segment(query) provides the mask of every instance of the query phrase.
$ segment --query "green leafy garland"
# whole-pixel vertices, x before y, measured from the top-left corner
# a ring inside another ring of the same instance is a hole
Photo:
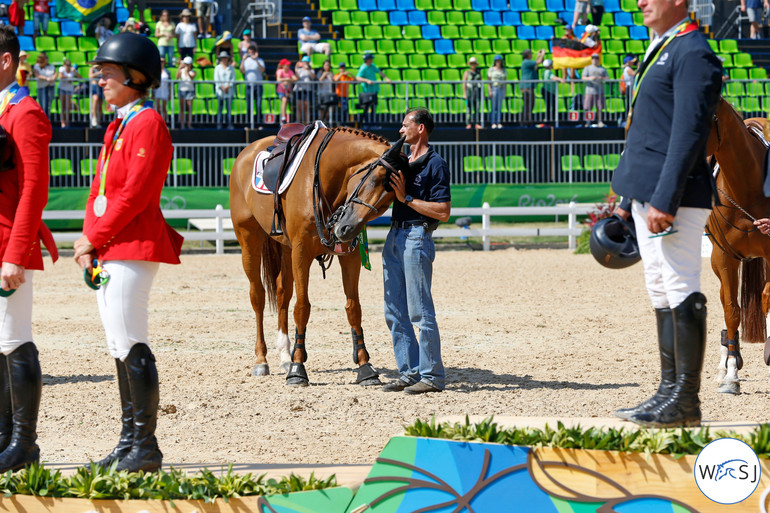
[[[652,454],[669,454],[678,459],[685,455],[696,455],[708,443],[719,438],[735,438],[743,441],[753,448],[759,458],[770,459],[770,424],[761,424],[753,431],[745,435],[729,431],[717,430],[712,433],[707,426],[696,429],[653,429],[639,428],[635,429],[615,428],[602,429],[593,427],[584,429],[579,426],[567,428],[562,422],[558,422],[556,430],[546,425],[544,429],[514,427],[506,429],[501,428],[489,417],[479,423],[471,424],[467,416],[464,423],[436,423],[435,418],[428,422],[417,420],[412,426],[405,426],[406,435],[464,441],[488,442],[510,445],[572,449],[604,450]]]

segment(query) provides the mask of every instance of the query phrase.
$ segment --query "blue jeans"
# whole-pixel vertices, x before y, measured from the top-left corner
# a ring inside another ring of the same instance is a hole
[[[50,117],[51,104],[52,102],[55,89],[54,87],[45,87],[37,89],[37,100],[39,104],[44,111],[46,116]]]
[[[48,31],[48,26],[50,18],[50,13],[48,13],[33,11],[33,19],[34,35],[46,35]]]
[[[435,248],[431,232],[427,232],[421,224],[402,229],[391,228],[383,249],[383,264],[385,319],[391,333],[397,367],[403,381],[413,384],[422,381],[442,390],[445,384],[445,370],[441,359],[440,336],[435,317],[435,310],[431,294],[432,264],[435,257]],[[419,343],[415,335],[414,325],[419,329]]]
[[[173,66],[174,62],[175,46],[158,46],[161,57],[165,57],[166,61],[166,66],[169,67]]]
[[[502,104],[505,97],[505,87],[492,87],[490,102],[490,124],[500,124],[501,122]]]
[[[225,111],[226,120],[228,127],[232,127],[232,98],[229,98],[220,96],[218,97],[217,122],[217,127],[220,128],[222,124],[223,120],[223,111]]]

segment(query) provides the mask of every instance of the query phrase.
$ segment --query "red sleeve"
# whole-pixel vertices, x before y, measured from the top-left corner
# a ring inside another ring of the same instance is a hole
[[[51,138],[51,125],[44,113],[32,99],[25,99],[13,108],[24,110],[17,116],[12,129],[12,136],[15,147],[14,157],[15,165],[19,172],[20,197],[14,219],[8,246],[2,260],[26,267],[30,256],[30,250],[37,241],[43,211],[48,199],[49,165],[49,145]],[[35,108],[28,108],[31,104]]]
[[[129,168],[125,181],[117,194],[108,194],[108,207],[104,216],[96,223],[89,227],[85,234],[95,248],[100,248],[128,225],[137,215],[145,210],[154,196],[150,191],[162,190],[167,174],[172,149],[169,131],[159,116],[153,116],[153,111],[147,111],[141,115],[145,118],[136,117],[135,124],[129,124],[125,131],[131,130],[130,140],[126,137],[126,150],[130,156]],[[145,157],[136,157],[138,148],[145,148]],[[95,196],[94,188],[92,187],[91,196]],[[107,172],[109,180],[109,166]]]

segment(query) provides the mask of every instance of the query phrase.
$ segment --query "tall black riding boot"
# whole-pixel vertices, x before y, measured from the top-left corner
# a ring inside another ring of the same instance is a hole
[[[118,382],[122,413],[121,418],[122,424],[122,428],[119,442],[112,452],[103,459],[96,463],[105,468],[112,464],[115,459],[120,460],[127,456],[132,446],[134,425],[133,411],[130,388],[125,364],[118,359],[115,359],[117,371],[117,378]]]
[[[33,342],[27,342],[6,356],[5,360],[10,391],[12,416],[12,432],[10,441],[6,449],[0,455],[0,473],[4,473],[10,470],[17,470],[30,463],[39,461],[39,448],[36,443],[37,435],[36,431],[42,384],[42,378],[37,349]]]
[[[683,427],[700,425],[701,418],[700,403],[698,395],[705,352],[707,311],[706,306],[706,297],[700,293],[692,293],[677,307],[673,309],[675,351],[676,383],[669,397],[651,410],[634,415],[631,420],[640,424],[652,427]]]
[[[0,353],[0,453],[6,449],[10,442],[11,438],[13,422],[12,421],[12,405],[10,389],[10,381],[8,373],[7,361],[6,356]]]
[[[633,415],[650,410],[665,400],[673,390],[676,378],[676,370],[674,358],[674,327],[673,314],[670,308],[655,309],[657,325],[657,332],[660,358],[661,362],[661,381],[657,391],[653,396],[635,407],[616,410],[615,415],[626,420],[631,420]]]
[[[117,470],[154,472],[160,468],[162,463],[162,454],[158,446],[155,433],[159,400],[159,384],[154,355],[146,344],[138,343],[133,346],[124,362],[130,389],[133,414],[133,437],[131,449],[125,457],[120,460],[117,466]]]

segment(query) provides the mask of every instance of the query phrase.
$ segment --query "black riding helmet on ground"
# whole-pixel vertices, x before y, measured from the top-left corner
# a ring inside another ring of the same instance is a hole
[[[122,65],[127,78],[123,85],[142,91],[152,88],[156,88],[160,85],[161,75],[160,53],[157,47],[149,38],[134,33],[124,32],[110,37],[99,49],[96,56],[90,63],[96,64],[111,63]],[[133,83],[128,70],[129,68],[140,72],[149,80],[145,83]]]

